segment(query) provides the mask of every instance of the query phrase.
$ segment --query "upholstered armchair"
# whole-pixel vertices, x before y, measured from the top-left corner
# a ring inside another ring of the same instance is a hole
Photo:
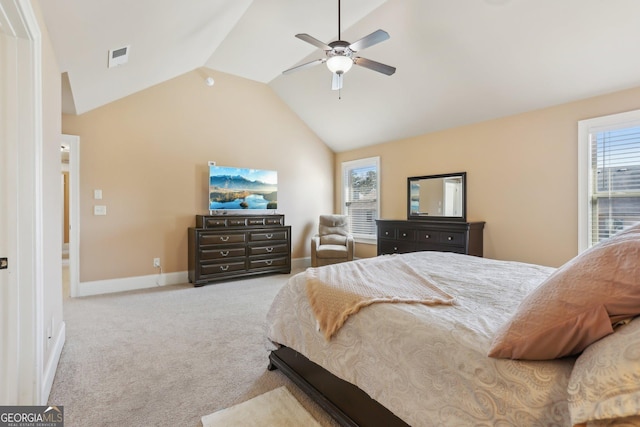
[[[348,218],[346,215],[321,215],[319,219],[319,226],[318,233],[311,239],[311,259],[312,267],[316,267],[353,260],[354,250],[354,237],[349,233]]]

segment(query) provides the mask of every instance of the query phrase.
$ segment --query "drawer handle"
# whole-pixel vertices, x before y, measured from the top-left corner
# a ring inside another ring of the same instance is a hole
[[[220,266],[221,271],[227,271],[229,267],[229,265],[224,265],[226,266]]]
[[[273,251],[273,247],[269,247],[265,248],[268,253],[271,253]]]
[[[225,242],[229,240],[229,236],[220,236],[220,240],[224,242]]]
[[[270,266],[271,264],[272,266],[273,261],[271,260],[266,260],[265,263]]]
[[[393,248],[394,252],[398,250],[398,249],[399,248],[395,247]]]
[[[432,237],[428,234],[426,234],[425,237],[425,239],[428,239]]]
[[[385,231],[384,235],[385,234],[387,237],[390,233],[387,231]]]
[[[229,252],[230,251],[220,251],[221,256],[225,257],[228,256]]]
[[[407,237],[407,234],[405,233],[402,234],[403,237]]]
[[[273,236],[273,234],[266,234],[267,239],[271,239]]]
[[[453,239],[453,237],[452,236],[448,236],[447,239],[448,241],[452,241]]]

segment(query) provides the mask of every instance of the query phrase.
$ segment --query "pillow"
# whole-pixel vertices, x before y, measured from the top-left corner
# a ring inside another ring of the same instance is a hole
[[[583,423],[589,421],[621,418],[640,414],[640,318],[636,318],[628,324],[620,327],[612,334],[590,345],[577,359],[569,379],[568,388],[568,401],[571,420],[573,424]]]
[[[497,331],[489,351],[489,357],[533,360],[548,360],[579,353],[591,343],[613,332],[612,324],[620,320],[627,319],[640,314],[640,222],[631,227],[592,247],[560,267],[522,301],[512,318]]]

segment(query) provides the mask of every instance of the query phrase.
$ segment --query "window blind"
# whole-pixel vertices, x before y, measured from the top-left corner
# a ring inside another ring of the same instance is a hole
[[[376,232],[376,225],[375,221],[378,216],[378,171],[377,162],[365,164],[363,163],[352,165],[346,164],[344,168],[345,198],[344,196],[345,212],[349,218],[351,230],[354,237],[375,238]]]
[[[640,220],[640,126],[636,126],[590,133],[591,164],[590,169],[591,176],[590,235],[590,245],[595,244],[611,236],[621,230]]]

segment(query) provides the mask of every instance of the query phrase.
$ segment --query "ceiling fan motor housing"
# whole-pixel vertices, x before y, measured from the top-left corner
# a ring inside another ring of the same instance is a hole
[[[354,52],[349,47],[351,43],[340,40],[329,43],[331,50],[326,50],[327,60],[327,64],[330,71],[339,74],[343,74],[350,69],[354,62],[353,57]]]

